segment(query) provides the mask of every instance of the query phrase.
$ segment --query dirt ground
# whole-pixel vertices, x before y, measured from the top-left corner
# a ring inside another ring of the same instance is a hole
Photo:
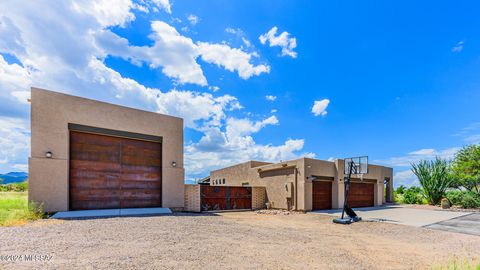
[[[362,222],[346,226],[332,223],[330,217],[314,214],[271,215],[252,212],[237,212],[217,214],[176,214],[172,216],[116,218],[65,221],[51,220],[38,221],[19,227],[0,227],[0,268],[15,269],[55,268],[60,269],[237,269],[424,269],[457,258],[480,258],[480,237],[455,233],[376,222]],[[12,262],[10,255],[51,255],[50,261]]]

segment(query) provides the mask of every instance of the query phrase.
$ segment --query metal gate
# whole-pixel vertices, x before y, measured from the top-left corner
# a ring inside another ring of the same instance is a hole
[[[201,196],[201,211],[224,210],[247,209],[252,209],[252,187],[239,187],[217,186],[210,186],[202,185],[200,190]]]

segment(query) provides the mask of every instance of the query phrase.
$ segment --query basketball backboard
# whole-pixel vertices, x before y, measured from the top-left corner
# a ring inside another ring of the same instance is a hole
[[[352,174],[367,174],[368,172],[368,156],[362,156],[358,157],[353,157],[344,159],[344,173],[347,175],[351,173]]]

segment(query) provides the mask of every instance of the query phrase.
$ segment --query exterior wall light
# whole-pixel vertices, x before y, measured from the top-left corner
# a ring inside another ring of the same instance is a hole
[[[176,167],[177,165],[178,164],[174,161],[171,162],[172,167]]]
[[[53,157],[53,153],[51,151],[47,151],[45,154],[45,157],[48,158],[52,158]]]

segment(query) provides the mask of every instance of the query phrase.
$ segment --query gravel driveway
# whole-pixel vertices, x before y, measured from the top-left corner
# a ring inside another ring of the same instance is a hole
[[[419,269],[457,257],[472,258],[479,255],[480,237],[391,224],[372,222],[361,222],[348,226],[333,224],[330,217],[314,214],[272,215],[248,212],[212,215],[176,214],[172,216],[119,218],[63,221],[49,220],[34,222],[22,227],[0,227],[0,268],[13,269],[51,268],[58,269],[205,269],[230,269],[234,268],[265,269],[305,269],[309,268],[334,269]],[[51,261],[32,262],[4,260],[9,255],[43,255],[52,256]]]

